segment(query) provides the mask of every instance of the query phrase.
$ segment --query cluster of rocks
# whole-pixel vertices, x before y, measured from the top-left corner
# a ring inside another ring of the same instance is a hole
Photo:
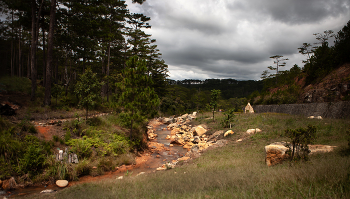
[[[267,166],[271,166],[282,163],[282,162],[290,157],[288,152],[289,152],[288,144],[290,144],[290,143],[282,141],[283,142],[276,142],[269,145],[265,146],[265,155],[266,153],[265,160]],[[333,151],[336,147],[337,146],[321,145],[308,145],[309,151],[310,151],[309,155],[316,153],[325,153]],[[297,155],[299,152],[298,147],[295,152]]]
[[[219,140],[219,138],[222,134],[225,137],[229,135],[235,133],[231,130],[227,131],[218,131],[213,134],[209,136],[206,134],[208,130],[206,125],[193,126],[189,124],[192,120],[196,118],[196,111],[191,114],[185,114],[181,116],[177,117],[162,118],[158,118],[157,121],[164,124],[168,124],[167,129],[171,131],[170,134],[165,138],[170,140],[170,146],[177,145],[183,146],[188,151],[185,156],[167,163],[156,169],[159,170],[164,170],[174,168],[177,163],[181,161],[188,161],[189,159],[199,157],[201,152],[206,150],[211,147],[220,147],[224,146],[228,142],[225,140]],[[156,139],[157,135],[153,129],[149,128],[148,133],[148,138],[151,140]]]

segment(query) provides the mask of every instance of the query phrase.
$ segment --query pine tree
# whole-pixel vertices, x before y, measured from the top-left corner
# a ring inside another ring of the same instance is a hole
[[[139,124],[145,121],[149,117],[153,117],[157,112],[157,108],[160,102],[158,96],[154,90],[150,85],[152,85],[152,80],[147,74],[146,61],[138,58],[137,56],[133,56],[127,61],[126,65],[127,67],[122,71],[123,79],[121,82],[117,83],[117,87],[121,90],[121,94],[119,97],[119,105],[123,107],[125,112],[130,120],[130,139],[134,139],[136,137],[133,134],[134,123]]]

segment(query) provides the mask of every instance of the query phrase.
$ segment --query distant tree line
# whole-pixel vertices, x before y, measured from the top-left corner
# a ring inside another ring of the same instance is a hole
[[[207,79],[205,80],[187,79],[184,80],[169,80],[169,85],[175,85],[183,87],[190,89],[194,89],[198,91],[210,91],[214,89],[221,90],[221,97],[224,99],[228,99],[237,97],[238,98],[246,97],[255,91],[261,91],[263,87],[263,81],[246,80],[224,79]]]

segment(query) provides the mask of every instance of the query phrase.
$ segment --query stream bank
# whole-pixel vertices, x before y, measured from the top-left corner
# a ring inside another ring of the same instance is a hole
[[[180,146],[175,145],[170,148],[170,140],[164,139],[169,135],[171,131],[167,129],[167,125],[164,124],[156,120],[152,120],[149,124],[148,128],[157,134],[157,138],[152,140],[148,142],[148,150],[136,157],[135,164],[131,165],[124,165],[117,167],[115,171],[106,172],[102,175],[93,177],[94,176],[84,176],[79,178],[79,181],[75,181],[69,182],[68,187],[83,183],[87,183],[109,179],[120,179],[126,175],[134,176],[147,173],[156,172],[157,168],[160,168],[167,163],[172,162],[177,159],[182,157],[186,154],[187,150]],[[20,187],[16,189],[6,191],[2,190],[0,193],[0,197],[12,198],[17,197],[21,197],[26,195],[37,194],[45,190],[59,191],[63,189],[54,184],[44,184],[42,185],[30,186],[23,188]],[[46,132],[47,136],[49,137],[50,132]]]

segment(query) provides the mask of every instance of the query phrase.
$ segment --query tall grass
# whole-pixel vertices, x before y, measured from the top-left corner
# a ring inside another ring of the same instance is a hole
[[[67,188],[53,195],[32,196],[36,198],[113,198],[350,198],[350,162],[349,153],[344,153],[347,146],[346,131],[350,124],[350,120],[336,120],[332,119],[312,120],[299,116],[291,116],[282,114],[243,114],[237,116],[236,125],[232,128],[236,133],[229,137],[230,142],[226,146],[206,151],[203,155],[191,162],[167,171],[152,173],[135,177],[128,176],[122,180],[109,180],[79,185]],[[289,128],[304,127],[309,124],[316,126],[318,136],[316,143],[330,144],[339,146],[335,151],[327,154],[316,154],[311,156],[309,161],[287,162],[271,167],[267,167],[264,160],[265,156],[264,146],[274,141],[280,141],[288,139],[284,136],[284,129]],[[249,128],[259,128],[264,131],[239,142],[234,141],[244,135],[244,131]],[[209,122],[208,127],[217,125]],[[201,121],[196,121],[200,123],[206,120]]]

